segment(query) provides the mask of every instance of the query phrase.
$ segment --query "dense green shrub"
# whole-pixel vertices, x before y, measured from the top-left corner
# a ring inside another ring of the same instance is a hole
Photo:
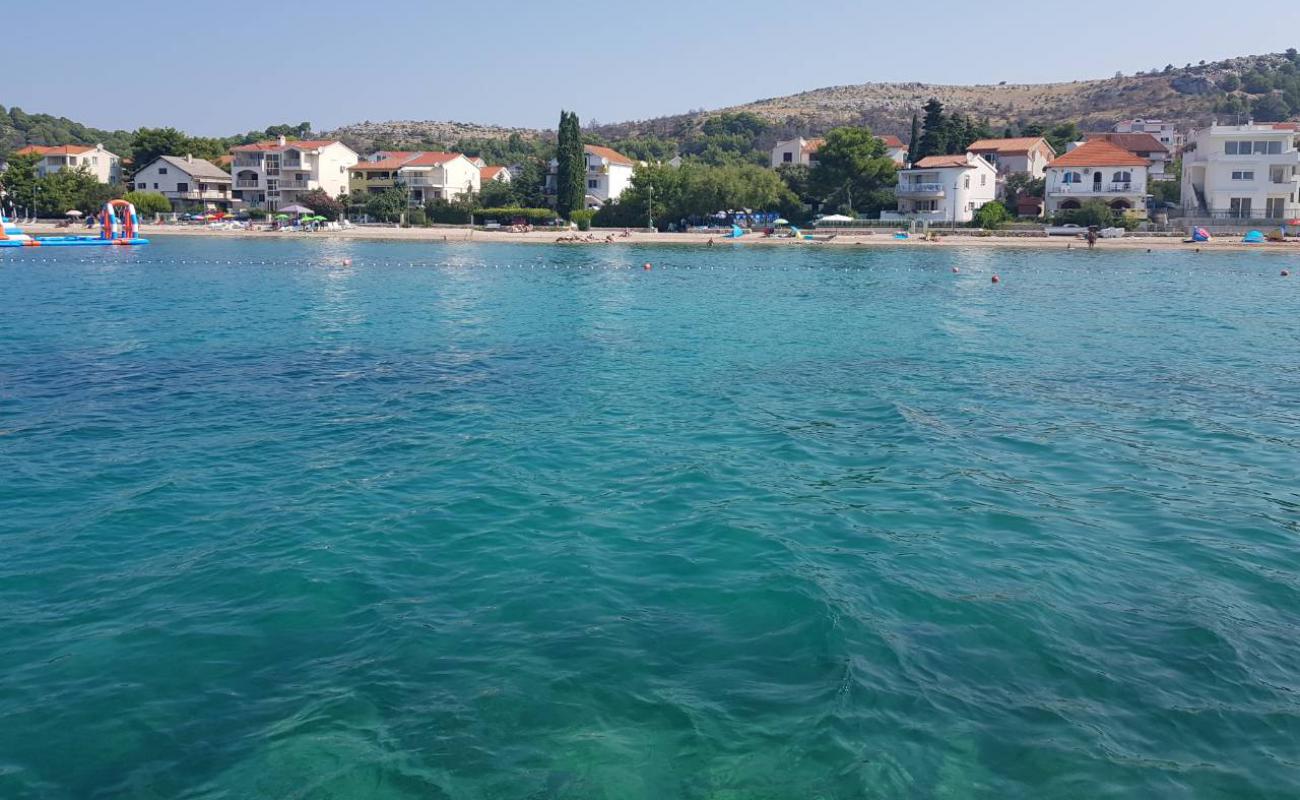
[[[975,225],[986,230],[995,230],[1010,219],[1011,215],[1001,202],[994,200],[982,206],[975,212],[973,221]]]
[[[586,231],[590,230],[593,219],[595,215],[594,211],[586,209],[572,210],[569,216],[571,222],[575,223],[580,231]]]

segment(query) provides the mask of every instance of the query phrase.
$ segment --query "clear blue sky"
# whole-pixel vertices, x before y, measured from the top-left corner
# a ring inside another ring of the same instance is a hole
[[[576,109],[583,120],[618,121],[728,105],[831,85],[879,81],[947,83],[1071,80],[1300,47],[1300,4],[1282,3],[1259,8],[1196,0],[1099,6],[1005,0],[993,5],[942,0],[916,4],[829,0],[817,4],[760,0],[739,3],[602,1],[449,3],[430,0],[264,2],[190,2],[186,0],[59,0],[7,0],[3,4],[4,48],[0,58],[0,102],[108,128],[173,125],[199,135],[220,135],[308,120],[319,130],[361,120],[428,119],[553,128],[561,108]]]

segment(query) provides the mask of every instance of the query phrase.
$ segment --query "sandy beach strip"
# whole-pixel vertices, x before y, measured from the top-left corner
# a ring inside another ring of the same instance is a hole
[[[734,240],[707,233],[654,233],[634,230],[627,238],[609,230],[593,230],[596,241],[565,243],[572,247],[594,247],[609,246],[604,237],[614,233],[613,244],[707,246],[710,240],[718,247],[775,246],[796,247],[1002,247],[1044,249],[1087,248],[1081,239],[1063,236],[969,235],[941,235],[936,242],[915,237],[903,240],[894,238],[892,231],[884,230],[872,233],[848,232],[840,234],[830,241],[808,241],[751,234]],[[142,225],[141,234],[146,237],[210,237],[240,239],[311,239],[442,243],[555,244],[564,231],[542,230],[520,233],[453,227],[406,228],[375,226],[359,226],[344,230],[307,232],[228,230],[195,225]],[[1265,251],[1300,256],[1300,239],[1275,243],[1245,244],[1237,237],[1217,237],[1206,243],[1188,243],[1177,237],[1136,235],[1098,241],[1097,249],[1148,250],[1182,250],[1193,252]],[[59,228],[50,222],[23,226],[24,231],[34,236],[75,235],[94,235],[94,231],[79,227]]]

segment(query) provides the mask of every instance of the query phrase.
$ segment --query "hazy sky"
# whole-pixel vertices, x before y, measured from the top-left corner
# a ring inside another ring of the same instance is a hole
[[[946,83],[1035,82],[1089,78],[1300,46],[1300,3],[1279,3],[1260,11],[1201,0],[1097,7],[1005,0],[992,6],[943,0],[915,4],[752,0],[738,3],[594,0],[465,3],[343,0],[194,2],[190,0],[3,0],[4,47],[0,52],[0,103],[109,128],[174,125],[199,135],[223,135],[308,119],[319,130],[361,120],[418,119],[452,120],[553,128],[561,108],[576,109],[583,120],[618,121],[728,105],[831,85],[881,81]]]

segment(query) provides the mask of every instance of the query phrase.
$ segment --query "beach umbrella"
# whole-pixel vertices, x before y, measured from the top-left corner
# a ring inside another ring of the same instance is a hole
[[[280,213],[275,215],[276,220],[277,219],[288,219],[289,215],[285,213]]]
[[[778,218],[773,221],[773,225],[790,225],[789,221],[783,218]]]
[[[71,217],[79,217],[83,216],[83,212],[73,209],[66,212],[65,215]]]
[[[297,204],[293,204],[281,208],[280,211],[289,214],[313,214],[313,209]]]

